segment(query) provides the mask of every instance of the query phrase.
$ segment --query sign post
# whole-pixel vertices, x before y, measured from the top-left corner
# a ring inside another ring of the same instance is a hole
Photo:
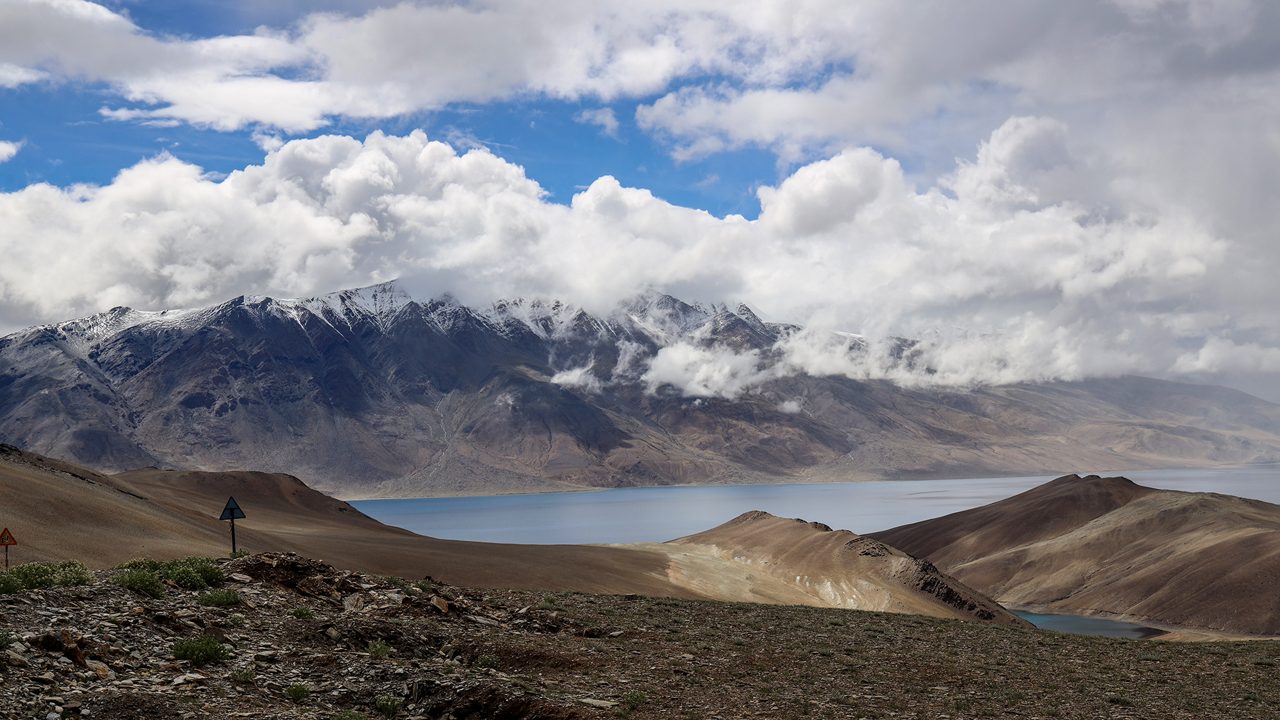
[[[9,547],[17,545],[17,541],[7,527],[0,532],[0,545],[4,546],[5,556],[5,570],[9,571]]]
[[[223,510],[219,519],[225,521],[230,521],[232,549],[232,556],[235,556],[237,549],[236,545],[235,520],[245,518],[245,515],[234,498],[230,496]]]

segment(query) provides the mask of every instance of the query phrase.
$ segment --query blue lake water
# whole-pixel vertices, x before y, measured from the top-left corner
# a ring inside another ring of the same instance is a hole
[[[598,491],[495,496],[354,501],[353,506],[383,522],[439,538],[510,543],[626,543],[663,541],[709,529],[746,511],[760,509],[783,517],[798,517],[861,533],[873,532],[990,503],[1029,489],[1053,478],[1041,476],[819,484],[629,488]],[[1237,468],[1127,472],[1122,474],[1142,484],[1173,490],[1218,492],[1280,503],[1280,465]]]
[[[1071,615],[1035,613],[1015,610],[1014,613],[1041,629],[1073,634],[1090,635],[1118,638],[1143,639],[1157,635],[1162,631],[1153,628],[1126,622],[1102,618]]]

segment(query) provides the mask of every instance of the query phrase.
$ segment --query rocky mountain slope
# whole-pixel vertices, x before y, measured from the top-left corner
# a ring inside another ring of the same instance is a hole
[[[491,718],[558,720],[608,718],[1036,718],[1273,718],[1280,710],[1280,686],[1272,680],[1280,646],[1266,642],[1183,644],[1072,636],[1021,628],[845,610],[615,596],[467,589],[352,573],[290,555],[255,555],[222,565],[226,581],[218,594],[166,585],[154,599],[118,585],[120,572],[99,572],[85,585],[0,594],[1,718],[140,720],[228,717],[264,719]],[[191,654],[193,640],[208,651]]]
[[[292,476],[245,472],[140,471],[110,477],[0,445],[0,490],[6,499],[5,521],[22,544],[15,552],[15,560],[81,560],[95,567],[109,567],[136,557],[172,558],[188,555],[217,555],[229,552],[226,524],[215,519],[229,495],[235,497],[248,516],[237,524],[240,548],[294,552],[324,559],[343,568],[409,577],[429,576],[459,585],[661,596],[808,605],[911,613],[1014,625],[1022,622],[987,598],[931,567],[875,541],[860,541],[851,533],[756,513],[682,542],[631,546],[517,545],[439,540],[381,524],[348,505],[312,490]],[[826,553],[809,556],[788,548],[829,546]]]
[[[1137,485],[1125,478],[1069,475],[994,504],[874,534],[877,538],[932,561],[949,574],[1005,604],[1065,613],[1119,615],[1164,624],[1261,635],[1280,635],[1280,506],[1226,495],[1158,490]]]
[[[667,295],[647,294],[598,317],[566,304],[519,299],[476,310],[447,297],[420,301],[391,283],[299,301],[246,296],[206,309],[154,312],[117,308],[89,318],[34,328],[0,338],[0,440],[111,472],[149,466],[226,470],[248,468],[299,474],[320,489],[346,497],[411,496],[625,485],[1045,472],[1068,467],[1133,467],[1280,460],[1280,407],[1232,390],[1135,378],[952,390],[902,387],[886,381],[863,381],[789,367],[779,359],[799,328],[761,321],[748,307],[694,306]],[[853,358],[866,349],[862,339],[840,335],[833,351]],[[903,340],[894,352],[905,366],[914,362],[912,344]]]

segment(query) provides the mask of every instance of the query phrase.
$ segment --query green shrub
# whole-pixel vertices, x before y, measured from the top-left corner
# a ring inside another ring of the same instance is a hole
[[[54,584],[58,586],[81,586],[91,584],[95,578],[83,563],[73,560],[60,562],[55,569]]]
[[[17,565],[10,570],[10,574],[18,580],[24,589],[36,589],[52,587],[55,583],[57,571],[55,566],[51,564],[34,562]]]
[[[394,718],[399,712],[401,705],[401,699],[397,697],[388,695],[378,697],[375,701],[375,708],[379,714],[386,718]]]
[[[14,642],[17,638],[12,632],[6,629],[0,629],[0,649],[6,648]]]
[[[173,647],[173,656],[179,660],[186,660],[196,667],[223,662],[230,658],[230,651],[218,639],[208,636],[178,640]]]
[[[310,688],[305,685],[299,684],[294,684],[285,689],[286,698],[295,703],[300,703],[304,701],[310,696],[311,692]]]
[[[380,640],[371,640],[368,644],[367,649],[368,653],[375,659],[385,659],[391,652],[391,647],[386,643]]]
[[[290,613],[294,618],[302,620],[308,620],[315,617],[314,611],[308,607],[298,607],[290,611]]]
[[[0,573],[0,594],[11,594],[19,592],[24,589],[22,583],[19,579],[8,572]]]
[[[180,588],[188,590],[203,590],[209,586],[200,575],[192,568],[184,566],[178,566],[166,570],[164,573],[164,578],[172,582]]]
[[[201,590],[221,585],[225,580],[224,574],[216,562],[208,558],[190,557],[182,559],[169,561],[160,561],[148,559],[137,559],[129,561],[118,567],[123,570],[140,570],[154,573],[163,580],[167,580],[184,589],[191,590]]]
[[[498,658],[491,654],[482,654],[476,658],[474,665],[480,668],[486,668],[490,669],[497,668],[498,664]]]
[[[194,571],[208,587],[217,587],[225,582],[225,576],[220,566],[214,561],[208,558],[192,557],[174,563]]]
[[[237,591],[226,589],[218,589],[209,591],[201,594],[198,599],[200,605],[212,607],[231,607],[241,604],[241,597]]]
[[[126,562],[118,566],[118,570],[141,570],[159,574],[161,573],[164,567],[164,563],[156,560],[142,558],[138,558]]]
[[[332,716],[332,720],[367,720],[366,716],[360,713],[350,710],[343,710]]]
[[[647,699],[646,695],[642,692],[633,690],[626,693],[623,697],[622,706],[626,712],[631,712],[637,710]]]
[[[246,667],[238,668],[232,671],[230,675],[232,681],[241,684],[251,684],[255,682],[256,676],[256,671],[251,665]]]
[[[156,572],[144,569],[136,568],[123,570],[115,575],[115,582],[121,586],[134,592],[153,598],[161,598],[164,593],[164,586]]]

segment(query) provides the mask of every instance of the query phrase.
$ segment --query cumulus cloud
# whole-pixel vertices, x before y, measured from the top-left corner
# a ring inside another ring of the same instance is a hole
[[[725,347],[700,347],[687,342],[679,342],[659,349],[651,360],[648,369],[641,378],[651,393],[663,386],[672,386],[686,396],[735,398],[775,375],[773,370],[762,366],[761,359],[756,351],[738,352]]]
[[[1177,209],[1114,205],[1100,213],[1087,191],[1094,166],[1074,150],[1068,126],[1041,118],[1014,118],[997,130],[937,186],[917,189],[896,161],[870,149],[854,148],[801,167],[774,187],[761,188],[759,218],[723,217],[679,206],[603,176],[565,205],[554,204],[522,169],[481,148],[460,152],[419,132],[400,137],[375,132],[363,140],[338,135],[285,142],[257,164],[217,179],[174,157],[160,156],[130,167],[104,187],[33,185],[0,197],[0,305],[7,326],[62,319],[120,305],[148,308],[193,306],[248,292],[285,296],[310,295],[402,276],[423,296],[451,292],[464,302],[482,304],[510,296],[560,298],[600,313],[645,289],[658,288],[692,299],[749,301],[773,319],[803,323],[808,330],[791,336],[768,358],[677,338],[646,365],[634,348],[624,348],[617,378],[677,387],[689,395],[735,397],[784,371],[962,384],[1210,369],[1231,364],[1216,350],[1182,361],[1195,341],[1231,332],[1247,334],[1262,358],[1280,344],[1275,319],[1268,314],[1240,315],[1214,288],[1230,285],[1241,250]],[[918,362],[904,365],[897,337],[913,338]],[[569,371],[556,381],[581,387],[585,374]]]
[[[1175,372],[1190,374],[1234,371],[1248,373],[1273,373],[1280,372],[1280,347],[1268,347],[1255,343],[1236,343],[1229,339],[1215,336],[1208,338],[1197,351],[1185,354],[1178,358],[1174,367]]]
[[[617,137],[619,126],[619,122],[612,108],[596,108],[582,111],[575,115],[575,121],[596,126],[605,134],[611,137]]]
[[[3,163],[13,158],[19,151],[24,143],[19,142],[0,141],[0,163]]]

